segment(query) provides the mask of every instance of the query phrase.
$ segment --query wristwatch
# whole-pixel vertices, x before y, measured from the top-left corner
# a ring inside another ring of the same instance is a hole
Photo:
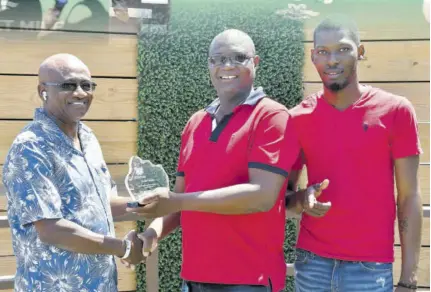
[[[123,242],[126,246],[126,250],[124,255],[120,258],[123,259],[124,259],[128,258],[131,252],[132,242],[128,239],[124,239]]]

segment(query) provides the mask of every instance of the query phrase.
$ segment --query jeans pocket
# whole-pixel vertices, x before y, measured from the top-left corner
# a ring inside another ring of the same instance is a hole
[[[308,261],[308,252],[305,252],[307,251],[297,249],[295,252],[295,264],[306,264]]]
[[[359,262],[360,266],[364,269],[368,271],[374,271],[378,272],[391,271],[393,266],[392,263],[388,263],[370,262]]]

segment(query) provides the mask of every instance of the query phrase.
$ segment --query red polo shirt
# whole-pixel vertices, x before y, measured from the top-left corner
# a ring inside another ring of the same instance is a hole
[[[178,169],[178,175],[183,175],[185,182],[185,192],[205,191],[249,182],[249,168],[258,168],[279,174],[286,177],[299,152],[299,145],[288,120],[289,115],[285,107],[260,93],[255,91],[244,104],[238,106],[212,131],[212,112],[217,107],[213,105],[194,114],[188,122],[183,132]],[[284,196],[287,179],[274,206],[271,211],[244,215],[220,215],[212,213],[185,211],[181,214],[183,260],[181,276],[186,280],[205,283],[267,285],[271,279],[274,291],[280,291],[284,288],[286,270],[283,249],[285,222]]]
[[[331,201],[333,206],[323,218],[314,218],[304,214],[301,224],[297,247],[310,251],[323,257],[354,261],[393,262],[394,226],[396,211],[394,191],[394,159],[421,154],[416,117],[411,103],[404,97],[397,96],[376,88],[368,87],[366,93],[356,102],[344,111],[340,111],[330,105],[322,96],[322,91],[309,97],[291,111],[293,121],[302,149],[304,161],[307,167],[309,184],[319,183],[326,178],[330,180],[329,186],[322,194],[318,201]]]

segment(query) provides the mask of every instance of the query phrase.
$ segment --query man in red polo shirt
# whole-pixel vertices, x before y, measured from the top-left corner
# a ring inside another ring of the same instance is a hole
[[[200,110],[190,118],[182,133],[178,170],[174,193],[161,191],[142,202],[147,206],[130,211],[149,217],[169,215],[155,220],[142,237],[145,245],[156,238],[163,238],[181,224],[183,260],[181,276],[184,280],[183,291],[242,291],[246,292],[271,291],[281,291],[284,287],[286,271],[283,249],[285,221],[285,194],[288,172],[299,154],[299,144],[290,124],[288,110],[282,105],[268,98],[262,88],[253,88],[256,68],[259,62],[253,42],[246,33],[236,30],[228,30],[215,37],[210,46],[208,64],[212,83],[217,91],[218,98],[204,110]],[[296,198],[304,206],[308,196],[303,192]]]
[[[407,99],[373,87],[363,85],[358,82],[357,63],[364,55],[364,48],[360,43],[357,29],[351,21],[339,18],[331,18],[322,22],[314,31],[314,48],[312,52],[312,60],[324,85],[323,90],[306,98],[303,102],[290,111],[294,127],[301,145],[301,158],[294,168],[301,169],[301,161],[306,164],[309,183],[313,184],[327,178],[332,182],[318,200],[330,200],[333,206],[324,217],[318,219],[305,215],[301,219],[295,266],[296,276],[296,291],[307,292],[332,291],[349,292],[362,291],[385,292],[393,291],[392,263],[394,259],[394,223],[397,210],[402,251],[402,266],[397,291],[414,291],[416,286],[421,234],[422,210],[417,177],[420,149],[417,123],[413,107]],[[292,172],[288,178],[294,186],[297,182],[298,172]],[[396,200],[394,193],[394,173],[398,192]]]

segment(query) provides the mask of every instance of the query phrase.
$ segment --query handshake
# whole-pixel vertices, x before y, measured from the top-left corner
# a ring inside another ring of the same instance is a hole
[[[134,230],[131,230],[123,239],[123,245],[127,247],[127,241],[129,241],[131,245],[130,247],[130,251],[126,257],[121,259],[121,261],[125,266],[129,268],[134,269],[136,265],[140,263],[144,263],[147,259],[157,247],[157,234],[153,228],[149,228],[142,233],[138,233]],[[128,248],[126,248],[126,254]]]

